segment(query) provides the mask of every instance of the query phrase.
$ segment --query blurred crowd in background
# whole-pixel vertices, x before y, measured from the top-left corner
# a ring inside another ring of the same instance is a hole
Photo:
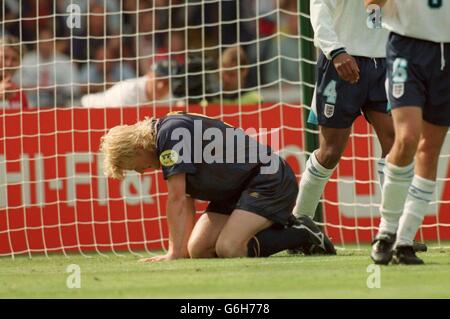
[[[115,91],[116,95],[124,90],[143,90],[141,95],[129,100],[129,104],[154,102],[162,97],[151,90],[163,90],[162,84],[154,82],[157,77],[170,77],[170,65],[154,67],[159,61],[175,61],[182,66],[191,54],[218,61],[218,86],[222,96],[215,96],[222,101],[239,102],[245,92],[275,87],[279,91],[282,84],[300,85],[300,70],[299,15],[296,1],[288,0],[227,0],[107,0],[3,0],[0,10],[0,101],[4,108],[81,106],[81,102],[109,90]],[[251,95],[244,103],[259,103],[262,98],[255,95]],[[91,105],[86,101],[85,106],[101,106],[99,100],[94,99]],[[103,94],[103,104],[107,105],[108,101]]]

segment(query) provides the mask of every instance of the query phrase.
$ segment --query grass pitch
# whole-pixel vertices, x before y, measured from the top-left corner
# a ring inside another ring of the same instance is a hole
[[[370,274],[367,270],[371,262],[368,248],[361,250],[339,250],[337,256],[319,257],[292,256],[282,253],[268,258],[252,259],[248,258],[234,259],[180,260],[170,262],[146,264],[137,263],[139,257],[126,252],[120,257],[110,254],[105,257],[91,254],[88,258],[78,255],[71,255],[67,257],[59,255],[32,257],[0,258],[0,298],[187,298],[359,298],[450,298],[450,249],[433,249],[420,255],[427,264],[422,266],[406,266],[390,265],[380,267],[380,288],[368,288],[367,281]],[[81,270],[81,289],[67,289],[66,282],[69,275],[66,271],[69,264],[78,264]]]

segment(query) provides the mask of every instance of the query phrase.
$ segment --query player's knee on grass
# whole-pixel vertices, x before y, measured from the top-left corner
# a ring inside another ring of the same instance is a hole
[[[216,244],[215,248],[217,256],[221,258],[229,258],[242,257],[246,257],[248,249],[246,244],[236,242],[231,239],[223,238],[219,238],[219,239]]]
[[[212,247],[198,240],[192,240],[194,241],[189,241],[188,245],[188,249],[189,255],[192,258],[211,258],[215,256],[215,248],[213,245]]]

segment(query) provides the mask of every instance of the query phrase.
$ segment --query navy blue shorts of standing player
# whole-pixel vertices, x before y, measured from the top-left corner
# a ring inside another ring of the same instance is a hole
[[[386,78],[386,60],[383,58],[371,58],[354,56],[360,70],[360,77],[358,83],[352,84],[340,78],[334,66],[332,61],[327,59],[322,53],[317,61],[316,70],[317,80],[314,99],[308,122],[314,124],[318,124],[326,127],[337,128],[347,128],[351,127],[356,118],[368,109],[379,112],[388,113],[386,90],[385,86]]]
[[[210,202],[205,212],[211,212],[229,215],[236,209],[240,209],[254,213],[283,226],[289,225],[293,217],[292,213],[298,192],[298,184],[295,175],[287,162],[280,158],[280,163],[279,168],[274,174],[263,174],[258,170],[247,182],[239,196],[229,200]]]
[[[406,106],[417,106],[422,108],[423,112],[423,119],[428,122],[437,125],[450,127],[450,43],[438,43],[406,37],[391,32],[389,38],[387,48],[387,62],[389,91],[388,96],[390,105],[392,109]]]

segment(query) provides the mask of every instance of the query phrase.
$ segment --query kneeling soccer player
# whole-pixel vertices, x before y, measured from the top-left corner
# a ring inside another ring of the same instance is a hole
[[[269,149],[241,131],[220,121],[198,115],[178,112],[158,119],[148,118],[133,125],[123,125],[112,128],[102,139],[100,148],[105,156],[104,168],[106,176],[123,179],[123,170],[133,170],[142,173],[149,168],[158,169],[162,165],[163,174],[168,183],[167,219],[169,230],[169,248],[166,254],[144,259],[151,262],[184,258],[239,257],[265,257],[287,249],[301,248],[305,253],[314,252],[336,254],[332,243],[308,217],[293,218],[292,213],[298,190],[295,176],[288,164]],[[206,211],[195,224],[195,199],[210,201]]]

